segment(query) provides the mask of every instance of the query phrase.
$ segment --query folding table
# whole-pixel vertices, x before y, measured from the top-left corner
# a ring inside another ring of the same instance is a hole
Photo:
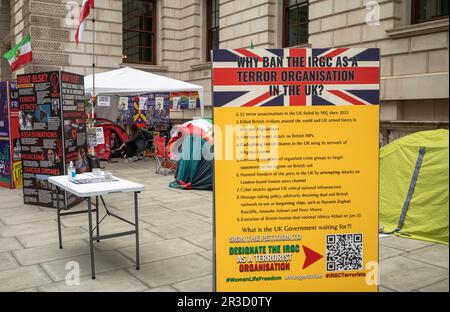
[[[57,216],[59,243],[59,246],[62,250],[61,216],[74,215],[88,212],[89,237],[92,279],[95,279],[95,264],[93,244],[95,240],[99,242],[100,240],[130,235],[135,235],[136,239],[136,269],[139,270],[139,238],[138,215],[138,194],[145,189],[143,185],[115,177],[106,178],[103,176],[97,176],[91,173],[86,173],[82,174],[77,174],[76,179],[70,180],[67,175],[61,176],[52,176],[47,180],[55,186],[57,205]],[[108,210],[101,196],[113,193],[119,193],[121,192],[134,192],[134,200],[135,218],[134,223],[112,213]],[[87,200],[88,206],[87,210],[81,211],[61,212],[59,190],[64,190]],[[100,230],[99,225],[107,215],[112,216],[134,226],[135,230],[104,235],[100,235]],[[98,202],[99,196],[104,203],[107,214],[99,221],[99,204]],[[93,210],[96,214],[96,225],[93,229],[92,218],[92,214]],[[91,197],[95,197],[95,209],[92,209]],[[94,235],[94,230],[97,233]]]

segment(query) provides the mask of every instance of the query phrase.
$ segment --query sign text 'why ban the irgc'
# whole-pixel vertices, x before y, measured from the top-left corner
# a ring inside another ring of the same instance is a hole
[[[324,89],[323,83],[332,83],[338,81],[354,81],[356,74],[354,68],[358,68],[358,62],[356,58],[342,57],[293,57],[288,56],[284,57],[239,57],[237,61],[238,68],[247,70],[237,70],[237,80],[243,83],[266,83],[270,81],[275,83],[269,86],[269,93],[271,96],[284,95],[292,96],[301,95],[321,95]],[[319,67],[320,70],[314,69]]]

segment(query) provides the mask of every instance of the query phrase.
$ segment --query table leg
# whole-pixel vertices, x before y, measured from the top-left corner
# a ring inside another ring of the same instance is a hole
[[[95,272],[94,253],[93,241],[92,218],[92,214],[91,199],[92,198],[88,197],[88,214],[89,234],[90,251],[91,263],[91,269],[92,279],[95,279]]]
[[[134,195],[135,214],[135,222],[136,240],[136,269],[138,270],[140,269],[139,252],[139,235],[138,216],[138,192],[135,192]]]
[[[98,196],[96,196],[96,236],[98,237],[100,236],[99,225],[99,203]],[[98,240],[97,238],[97,242],[100,242],[99,238]]]
[[[57,203],[57,217],[58,229],[59,247],[61,249],[63,248],[62,243],[62,238],[61,223],[60,206],[60,202],[59,189],[56,185],[55,191],[56,189]]]

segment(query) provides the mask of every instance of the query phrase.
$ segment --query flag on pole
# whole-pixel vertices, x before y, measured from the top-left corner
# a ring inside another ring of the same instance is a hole
[[[77,29],[75,36],[75,40],[77,44],[78,45],[80,41],[84,40],[83,39],[83,36],[86,24],[86,19],[90,13],[90,9],[94,7],[94,0],[83,0],[82,7],[80,13],[79,21]]]
[[[16,46],[2,56],[7,59],[11,67],[11,71],[15,71],[25,65],[32,62],[32,54],[30,36],[28,33]]]

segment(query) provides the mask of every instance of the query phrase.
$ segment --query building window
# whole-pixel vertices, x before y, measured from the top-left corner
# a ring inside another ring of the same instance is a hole
[[[434,20],[442,18],[448,17],[449,13],[448,0],[413,0],[412,7],[412,23],[415,24]]]
[[[123,0],[123,62],[132,63],[156,64],[156,0]]]
[[[206,12],[207,16],[206,20],[207,24],[207,43],[206,60],[209,61],[211,60],[211,50],[219,49],[219,0],[207,0],[207,5]]]
[[[305,44],[309,43],[308,42],[308,25],[309,21],[308,12],[308,0],[283,0],[284,29],[283,30],[284,35],[283,38],[283,45],[287,47]]]

